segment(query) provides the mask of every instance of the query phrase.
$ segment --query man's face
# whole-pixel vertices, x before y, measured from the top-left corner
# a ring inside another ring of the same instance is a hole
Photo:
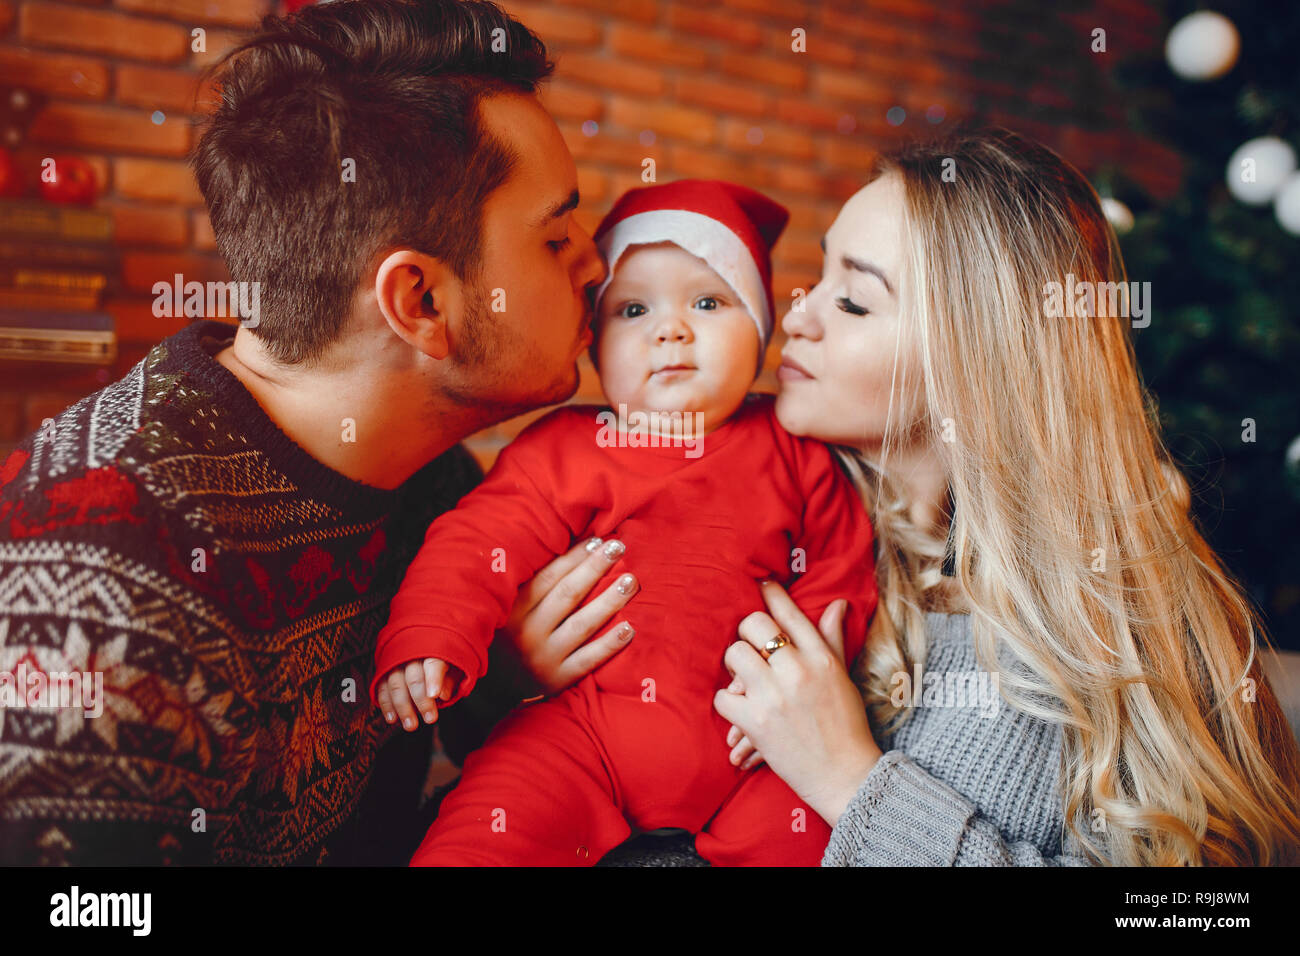
[[[511,414],[567,400],[578,387],[577,359],[591,341],[591,313],[587,290],[603,281],[606,269],[590,236],[575,222],[571,212],[578,202],[576,167],[555,123],[533,95],[505,94],[483,98],[480,107],[485,128],[517,156],[510,178],[487,198],[484,205],[480,279],[469,296],[483,353],[473,400]]]

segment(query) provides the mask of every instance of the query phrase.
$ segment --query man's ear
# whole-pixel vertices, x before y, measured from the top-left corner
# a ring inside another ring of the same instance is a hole
[[[376,302],[388,325],[397,336],[417,350],[436,359],[443,359],[449,354],[449,326],[460,323],[463,305],[462,284],[448,265],[436,258],[412,249],[398,249],[388,254],[378,265],[375,282]]]

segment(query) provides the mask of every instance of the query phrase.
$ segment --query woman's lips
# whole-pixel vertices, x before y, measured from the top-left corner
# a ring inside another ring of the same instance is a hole
[[[814,378],[806,369],[791,359],[784,357],[777,371],[777,376],[780,381],[806,381]]]

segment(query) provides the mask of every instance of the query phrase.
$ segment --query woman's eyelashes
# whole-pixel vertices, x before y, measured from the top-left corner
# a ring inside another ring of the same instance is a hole
[[[856,315],[864,315],[870,313],[868,308],[858,305],[846,297],[840,296],[835,299],[836,304],[842,311]]]
[[[568,247],[571,242],[571,238],[566,235],[563,239],[548,241],[548,246],[554,251],[558,252]]]

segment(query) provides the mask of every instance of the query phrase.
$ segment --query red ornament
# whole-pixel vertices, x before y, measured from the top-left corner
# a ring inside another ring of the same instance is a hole
[[[40,188],[40,195],[48,201],[63,204],[89,205],[94,202],[96,195],[96,185],[93,167],[84,160],[74,157],[55,157],[52,166],[47,166],[42,169]]]
[[[0,146],[0,197],[17,197],[22,195],[22,177],[18,166],[9,150]]]

